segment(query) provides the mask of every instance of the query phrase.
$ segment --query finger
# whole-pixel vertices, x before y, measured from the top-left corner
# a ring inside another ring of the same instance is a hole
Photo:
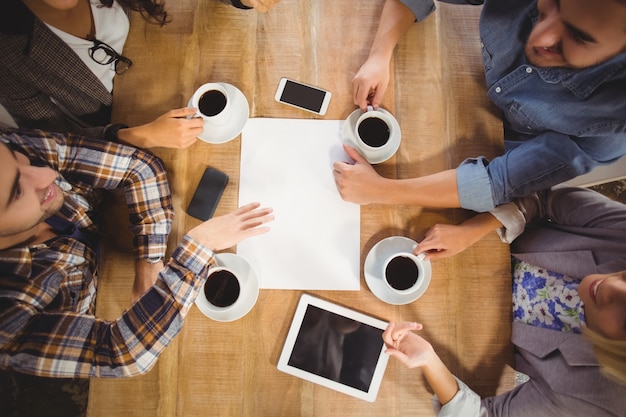
[[[380,87],[375,90],[375,91],[373,95],[371,96],[370,101],[374,109],[378,109],[379,106],[382,101],[385,92],[385,88]]]
[[[182,118],[185,117],[193,115],[197,113],[197,108],[186,107],[184,108],[180,108],[171,110],[167,113],[166,114],[170,117]]]
[[[259,202],[250,202],[240,207],[234,211],[232,213],[236,215],[241,215],[245,213],[249,212],[261,206]]]
[[[382,336],[384,342],[388,345],[393,345],[393,343],[392,334],[395,327],[395,323],[394,321],[390,321],[387,326]]]
[[[349,145],[345,144],[344,143],[343,148],[344,150],[348,156],[358,163],[364,163],[369,164],[365,158],[354,148]]]
[[[392,340],[396,341],[404,336],[406,332],[411,331],[422,330],[423,327],[422,324],[415,322],[403,322],[396,325],[392,333]]]
[[[356,86],[354,98],[354,102],[362,111],[366,111],[368,103],[369,89],[362,86],[357,81]]]
[[[426,253],[425,254],[424,261],[428,260],[429,261],[441,259],[451,256],[449,251],[447,250],[441,250],[439,251],[433,251]]]
[[[338,174],[342,174],[345,170],[346,167],[351,166],[351,164],[347,162],[343,161],[337,161],[333,163],[333,169],[334,173]]]
[[[256,221],[259,219],[272,214],[273,210],[272,208],[265,208],[261,209],[258,209],[251,212],[246,213],[241,216],[241,221],[245,222]]]

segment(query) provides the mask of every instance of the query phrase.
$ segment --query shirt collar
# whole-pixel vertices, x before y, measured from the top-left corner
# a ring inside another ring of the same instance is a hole
[[[602,63],[582,69],[558,68],[536,68],[543,80],[549,83],[559,83],[569,90],[577,97],[582,100],[586,99],[590,95],[600,86],[605,83],[615,80],[622,80],[626,79],[626,53],[622,53]],[[537,3],[535,2],[528,8],[528,15],[534,27],[538,19]]]

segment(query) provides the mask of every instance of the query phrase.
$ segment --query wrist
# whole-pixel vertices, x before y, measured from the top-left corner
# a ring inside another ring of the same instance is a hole
[[[128,128],[128,126],[123,124],[109,124],[111,125],[106,126],[103,134],[103,138],[106,140],[113,142],[120,142],[119,133],[121,130]]]
[[[150,148],[154,146],[148,139],[148,135],[144,134],[144,130],[142,126],[138,126],[136,127],[128,127],[124,129],[120,129],[118,133],[118,137],[120,141],[125,144],[133,146],[141,149]]]

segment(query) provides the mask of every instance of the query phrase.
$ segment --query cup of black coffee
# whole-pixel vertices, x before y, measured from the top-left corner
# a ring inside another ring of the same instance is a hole
[[[203,289],[204,294],[209,304],[220,309],[231,307],[239,298],[241,290],[241,282],[233,271],[224,267],[216,267],[211,270],[205,283]]]
[[[394,131],[396,124],[391,113],[379,110],[375,110],[369,105],[368,110],[361,114],[354,125],[354,135],[357,147],[361,153],[368,161],[377,160],[382,156],[389,153],[394,144],[392,138],[399,133]]]
[[[424,273],[423,264],[424,254],[415,255],[407,252],[393,254],[384,262],[383,271],[383,277],[385,282],[391,291],[401,294],[410,293],[420,287]]]
[[[219,83],[207,83],[197,89],[189,102],[189,106],[194,107],[198,109],[196,116],[201,117],[211,124],[217,126],[226,124],[230,119],[229,96],[225,87]]]

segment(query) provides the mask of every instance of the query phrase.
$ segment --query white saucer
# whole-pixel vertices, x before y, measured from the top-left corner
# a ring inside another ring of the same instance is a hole
[[[205,142],[215,144],[219,144],[227,142],[238,136],[242,131],[249,117],[249,107],[248,102],[244,94],[236,87],[230,84],[224,83],[217,83],[222,85],[227,91],[229,97],[232,113],[230,121],[224,125],[219,126],[212,124],[206,120],[204,124],[204,131],[198,137]]]
[[[387,111],[381,108],[377,110],[390,116],[391,116],[394,131],[398,133],[390,138],[388,144],[381,148],[381,152],[372,153],[370,154],[366,151],[360,148],[354,133],[354,129],[357,121],[363,113],[360,109],[357,109],[350,114],[343,125],[343,138],[350,145],[357,149],[365,158],[369,163],[374,164],[382,163],[392,157],[399,148],[401,140],[401,133],[399,124],[393,115]]]
[[[383,263],[391,256],[396,253],[403,252],[413,252],[418,243],[408,238],[401,236],[393,236],[382,240],[376,244],[370,251],[367,256],[364,263],[364,274],[367,285],[373,294],[382,301],[390,304],[399,305],[411,303],[419,298],[427,289],[431,280],[432,270],[430,261],[423,261],[423,275],[422,285],[414,291],[407,294],[399,294],[392,291],[387,285],[382,277]]]
[[[241,290],[240,295],[236,302],[231,306],[227,308],[221,308],[211,305],[206,298],[204,291],[204,287],[202,287],[196,300],[195,304],[204,315],[214,320],[222,322],[227,322],[236,320],[246,315],[254,306],[258,297],[259,291],[259,284],[258,279],[254,271],[250,265],[243,257],[230,253],[221,253],[216,255],[217,266],[222,266],[233,270],[239,278],[241,282]]]

